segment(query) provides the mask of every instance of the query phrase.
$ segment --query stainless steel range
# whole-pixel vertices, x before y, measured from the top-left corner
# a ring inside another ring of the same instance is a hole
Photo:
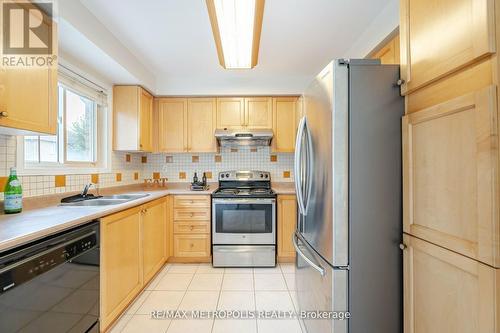
[[[213,267],[272,267],[276,265],[276,195],[271,188],[270,172],[261,171],[228,171],[219,173],[219,189],[212,194],[212,237]]]

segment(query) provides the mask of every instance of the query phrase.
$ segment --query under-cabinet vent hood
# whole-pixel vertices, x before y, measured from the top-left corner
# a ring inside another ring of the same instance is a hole
[[[230,129],[217,129],[215,132],[215,136],[217,140],[218,145],[222,147],[236,147],[245,146],[249,147],[266,146],[270,146],[273,136],[273,131],[270,129],[256,129],[252,130]]]

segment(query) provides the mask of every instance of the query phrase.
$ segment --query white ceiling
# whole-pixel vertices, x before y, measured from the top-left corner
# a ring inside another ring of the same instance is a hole
[[[224,70],[219,64],[206,7],[205,0],[105,0],[79,0],[111,34],[127,48],[137,61],[155,77],[155,87],[148,87],[159,95],[260,94],[299,94],[316,73],[333,58],[348,56],[363,56],[359,54],[351,54],[354,45],[365,44],[367,30],[388,29],[383,22],[398,22],[392,16],[397,15],[397,10],[387,13],[386,7],[398,5],[396,0],[266,0],[258,66],[251,70]],[[106,75],[114,84],[124,80],[124,74],[113,74],[107,58],[103,56],[103,64],[87,53],[78,52],[77,42],[70,46],[62,40],[60,46],[74,57],[85,54],[87,64],[108,69]],[[68,34],[75,33],[68,30],[62,34],[69,41]]]

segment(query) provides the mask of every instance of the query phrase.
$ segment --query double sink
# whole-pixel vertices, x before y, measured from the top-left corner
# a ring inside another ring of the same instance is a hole
[[[67,203],[62,203],[61,206],[74,206],[78,207],[87,206],[85,207],[94,206],[103,206],[116,205],[143,198],[148,196],[151,194],[119,194],[115,195],[104,196],[94,199],[90,199],[82,201]]]

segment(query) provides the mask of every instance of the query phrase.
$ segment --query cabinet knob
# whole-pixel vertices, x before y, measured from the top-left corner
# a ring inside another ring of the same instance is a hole
[[[0,117],[8,117],[8,112],[6,111],[1,111],[0,113]]]
[[[194,246],[194,244],[192,243],[190,243],[190,247],[193,248]]]
[[[399,243],[399,247],[402,251],[403,250],[407,249],[407,245],[403,243],[401,243],[400,245]]]
[[[405,80],[404,79],[399,79],[396,83],[398,86],[402,86],[405,82]]]
[[[190,226],[190,227],[191,232],[194,228],[194,226]]]

